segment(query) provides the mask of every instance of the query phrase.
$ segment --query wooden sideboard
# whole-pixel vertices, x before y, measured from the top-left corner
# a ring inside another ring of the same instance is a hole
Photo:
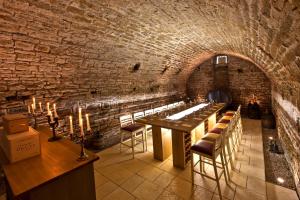
[[[78,161],[80,150],[80,146],[66,139],[54,142],[48,142],[48,138],[51,134],[49,128],[42,127],[37,130],[40,132],[41,155],[24,160],[15,163],[9,164],[2,151],[0,157],[6,179],[7,197],[8,200],[80,200],[96,200],[93,162],[100,158],[92,152],[86,151],[88,159],[84,161]]]
[[[204,135],[206,131],[212,129],[216,123],[218,112],[224,108],[226,104],[220,103],[209,107],[208,109],[200,110],[193,113],[177,120],[171,120],[166,118],[166,115],[155,115],[147,116],[143,118],[137,119],[136,122],[144,124],[152,125],[153,150],[155,159],[163,161],[167,158],[173,153],[173,166],[181,168],[185,168],[190,159],[190,148],[192,144],[198,140]],[[182,109],[188,109],[186,106]]]

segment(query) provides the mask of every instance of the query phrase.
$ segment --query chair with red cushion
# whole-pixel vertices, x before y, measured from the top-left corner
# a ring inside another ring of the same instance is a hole
[[[208,137],[202,139],[195,144],[191,146],[191,168],[192,180],[192,184],[194,184],[194,173],[197,173],[203,176],[213,180],[217,182],[217,186],[220,198],[221,199],[222,199],[220,183],[221,176],[224,174],[226,183],[227,183],[227,176],[225,171],[225,167],[223,149],[223,135],[221,134],[208,133],[203,137]],[[203,166],[204,162],[206,164],[212,165],[214,169],[214,175],[216,176],[210,176],[206,173]],[[199,161],[197,161],[194,165],[194,154],[197,154],[199,157]],[[195,171],[195,166],[199,163],[200,167],[200,171],[196,170]],[[221,158],[221,163],[217,163],[217,159],[219,155]],[[221,169],[221,173],[218,173],[218,168]],[[220,165],[217,164],[222,164]]]
[[[122,151],[122,145],[132,148],[132,155],[134,159],[135,152],[134,148],[137,144],[142,143],[143,147],[143,153],[145,150],[145,143],[146,139],[145,134],[145,125],[136,123],[135,124],[130,113],[126,115],[120,117],[120,132],[121,136],[120,147],[120,151]],[[131,145],[127,143],[130,139],[131,141]],[[139,136],[138,133],[141,133]]]

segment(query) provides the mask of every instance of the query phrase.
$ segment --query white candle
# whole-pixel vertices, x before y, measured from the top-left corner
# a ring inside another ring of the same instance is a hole
[[[53,104],[54,113],[54,117],[57,118],[58,118],[58,115],[56,109],[56,104]]]
[[[83,123],[82,122],[82,117],[81,108],[79,108],[78,113],[79,120],[79,124],[81,127]]]
[[[80,125],[80,130],[81,136],[84,136],[83,125],[83,124]],[[81,123],[82,123],[82,119],[81,118]]]
[[[73,129],[73,125],[72,116],[69,116],[70,122],[70,134],[73,134],[74,133]]]
[[[33,109],[36,109],[36,104],[35,97],[32,98],[33,104]]]
[[[47,114],[50,115],[50,104],[51,103],[47,102]]]
[[[31,113],[30,105],[28,105],[28,113]]]
[[[42,103],[40,101],[39,104],[40,112],[43,112],[42,105]]]
[[[34,105],[35,104],[31,104],[32,108],[32,113],[36,112],[33,110],[35,110]]]
[[[90,115],[86,114],[86,119],[87,127],[87,131],[90,131],[91,129],[89,120],[89,116]]]
[[[49,112],[50,120],[51,123],[55,121],[53,121],[53,116],[51,111]]]

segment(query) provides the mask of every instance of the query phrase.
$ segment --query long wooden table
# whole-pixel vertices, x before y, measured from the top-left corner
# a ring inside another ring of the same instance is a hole
[[[9,164],[2,151],[0,157],[6,179],[7,195],[7,199],[30,200],[83,200],[96,200],[94,176],[93,162],[99,159],[98,156],[91,152],[87,151],[88,159],[84,161],[77,161],[80,151],[80,147],[72,142],[66,139],[54,142],[48,142],[48,138],[51,134],[49,128],[43,127],[37,130],[40,132],[41,155],[11,164]]]
[[[172,120],[167,118],[166,116],[156,115],[147,116],[136,120],[137,123],[152,125],[152,132],[153,144],[154,158],[162,161],[169,157],[173,153],[173,164],[175,167],[184,168],[190,159],[190,149],[191,145],[202,137],[205,133],[205,123],[207,120],[208,131],[215,125],[217,113],[224,108],[225,104],[221,103],[219,104],[210,105],[206,108],[202,109],[191,114],[176,120]],[[185,107],[183,110],[189,109]]]

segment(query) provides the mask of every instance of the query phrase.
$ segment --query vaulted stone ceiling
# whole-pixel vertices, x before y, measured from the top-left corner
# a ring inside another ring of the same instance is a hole
[[[2,69],[11,70],[11,78],[18,78],[12,83],[8,78],[0,82],[4,86],[2,94],[7,95],[11,92],[10,87],[15,87],[18,91],[28,93],[30,88],[37,93],[50,96],[58,92],[66,94],[74,93],[82,95],[94,90],[99,90],[103,96],[114,92],[120,94],[135,92],[153,92],[177,90],[184,90],[185,82],[195,67],[205,60],[218,53],[225,53],[237,55],[250,60],[259,66],[273,82],[288,81],[297,85],[300,79],[300,4],[298,0],[151,0],[46,0],[39,1],[31,0],[0,0],[0,36],[2,42],[0,54],[2,60],[0,64]],[[140,69],[134,72],[133,65],[140,63]]]

